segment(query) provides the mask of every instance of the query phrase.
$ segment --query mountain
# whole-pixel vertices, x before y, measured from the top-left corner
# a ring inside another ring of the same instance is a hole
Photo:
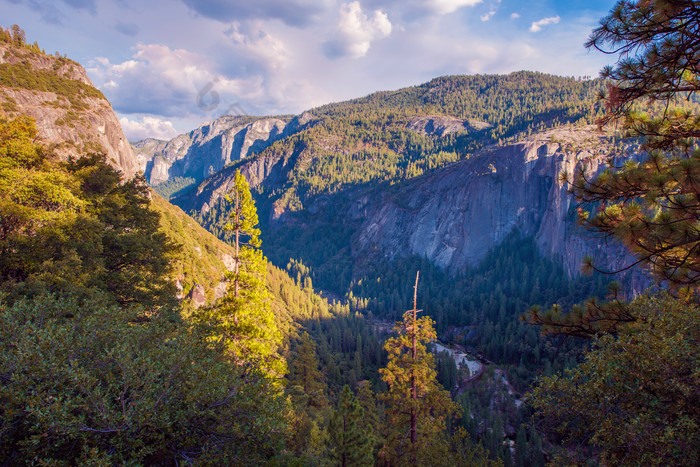
[[[286,208],[264,195],[279,190],[285,168],[293,163],[282,155],[278,159],[256,158],[239,167],[260,193],[261,215],[264,220],[263,235],[272,259],[283,264],[290,258],[302,259],[305,264],[328,271],[330,277],[338,273],[336,266],[350,261],[354,276],[381,260],[391,260],[413,256],[425,257],[440,268],[456,273],[478,265],[488,252],[514,233],[534,238],[541,254],[555,260],[570,277],[578,276],[584,255],[593,255],[604,269],[617,270],[630,262],[622,247],[603,244],[575,222],[575,203],[561,177],[583,165],[589,173],[596,173],[604,167],[609,156],[620,151],[630,157],[637,148],[632,141],[623,146],[611,135],[602,134],[590,126],[567,126],[536,133],[511,144],[490,146],[447,166],[399,183],[384,183],[353,186],[337,193],[308,197],[302,209]],[[179,201],[207,226],[217,232],[224,206],[221,199],[229,187],[235,167],[230,167],[209,178]],[[649,282],[636,271],[623,277],[635,291],[643,290]]]
[[[600,112],[593,98],[602,83],[527,72],[500,75],[441,77],[426,84],[316,108],[304,113],[305,124],[286,130],[268,146],[212,174],[194,187],[180,190],[172,200],[217,235],[221,235],[227,209],[222,198],[230,188],[235,171],[241,169],[256,193],[267,254],[275,264],[284,265],[292,258],[310,267],[316,284],[344,294],[352,282],[379,263],[414,256],[428,259],[432,264],[455,275],[480,264],[487,254],[513,234],[533,238],[541,254],[559,263],[569,277],[578,276],[583,256],[595,255],[600,266],[614,270],[628,263],[622,248],[606,248],[575,223],[574,203],[560,177],[583,164],[591,174],[601,169],[611,153],[630,157],[636,149],[635,143],[611,134],[602,134],[589,125]],[[624,279],[637,292],[648,284],[642,274],[634,273]]]
[[[266,148],[276,141],[300,129],[307,122],[309,117],[304,115],[294,118],[278,117],[223,116],[211,122],[204,123],[196,129],[166,142],[152,139],[146,139],[133,143],[133,148],[139,160],[139,169],[143,171],[149,181],[158,191],[167,196],[174,187],[180,189],[192,183],[198,182],[229,164],[245,158]]]
[[[82,66],[75,61],[59,56],[47,55],[36,46],[24,45],[20,46],[6,42],[0,42],[0,116],[9,117],[28,115],[36,120],[40,138],[43,143],[53,145],[56,153],[65,159],[92,151],[105,151],[110,163],[121,170],[128,180],[138,172],[136,157],[109,103],[98,89],[94,87]]]
[[[200,226],[178,207],[172,205],[155,193],[152,196],[151,208],[160,213],[160,223],[163,230],[170,238],[180,245],[180,250],[174,262],[173,278],[179,291],[179,296],[186,299],[193,308],[212,304],[226,293],[228,284],[224,274],[233,268],[233,248],[220,240]],[[329,305],[325,299],[290,278],[287,272],[268,263],[266,283],[272,294],[272,306],[278,326],[288,340],[293,337],[302,323],[311,319],[328,318],[332,316]]]
[[[90,151],[105,151],[110,163],[121,170],[126,178],[132,178],[143,166],[124,136],[120,124],[109,103],[98,89],[94,88],[81,65],[64,57],[44,54],[36,45],[21,45],[0,41],[0,116],[11,118],[21,115],[34,117],[41,142],[52,147],[59,158],[78,157]],[[168,236],[180,245],[181,249],[174,262],[173,278],[182,298],[186,298],[196,307],[212,303],[226,292],[225,272],[231,267],[232,248],[205,230],[179,208],[170,204],[154,192],[151,197],[151,208],[160,213],[161,227]],[[268,281],[274,296],[273,305],[283,328],[294,328],[293,323],[306,319],[309,312],[323,317],[328,314],[328,304],[315,294],[302,291],[286,273],[270,265],[268,272]],[[288,124],[279,119],[248,119],[248,123],[240,124],[241,152],[257,146],[263,133],[273,138],[277,127],[281,129]],[[221,125],[212,125],[200,128],[198,141],[211,141],[215,136],[204,137],[203,132],[217,133]],[[143,143],[158,147],[157,139]],[[242,120],[228,118],[227,122]],[[219,140],[227,139],[219,133]]]

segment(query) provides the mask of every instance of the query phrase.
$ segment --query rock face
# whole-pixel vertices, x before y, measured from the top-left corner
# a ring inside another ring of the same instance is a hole
[[[187,211],[196,210],[206,214],[211,207],[228,193],[234,186],[235,169],[227,167],[209,177],[197,186],[196,190],[189,194],[186,198],[177,200],[178,204]],[[263,183],[267,186],[283,186],[288,170],[294,163],[298,154],[297,149],[276,157],[256,158],[239,168],[252,189]]]
[[[149,139],[137,142],[133,146],[140,162],[140,167],[153,187],[174,177],[191,177],[198,181],[221,170],[228,164],[261,151],[276,141],[299,130],[311,120],[311,116],[306,113],[292,119],[272,117],[259,118],[243,116],[225,116],[203,125],[187,134],[181,135],[167,142]]]
[[[578,275],[584,256],[591,255],[604,267],[616,270],[631,263],[631,258],[621,246],[607,244],[575,223],[574,200],[560,176],[565,173],[571,174],[582,164],[589,173],[596,173],[601,169],[608,155],[609,143],[592,129],[576,130],[558,129],[536,135],[516,144],[490,148],[474,157],[404,184],[394,193],[360,198],[350,213],[354,220],[361,223],[353,242],[353,257],[360,258],[379,252],[389,258],[414,254],[426,257],[442,268],[458,272],[468,265],[474,265],[516,229],[523,235],[534,237],[542,253],[557,260],[571,276]],[[640,273],[628,278],[635,290],[643,289],[647,282]]]
[[[424,134],[439,136],[445,136],[452,133],[469,133],[478,131],[492,127],[487,123],[474,120],[463,120],[455,117],[445,116],[420,116],[412,118],[407,127],[409,130]]]
[[[23,48],[14,47],[3,43],[0,47],[0,67],[4,67],[3,76],[8,77],[7,83],[4,78],[0,84],[0,115],[8,117],[26,115],[36,119],[39,138],[46,144],[55,144],[55,151],[60,157],[79,156],[89,151],[102,150],[106,153],[109,161],[124,173],[125,178],[130,179],[137,173],[138,169],[136,158],[132,149],[109,102],[94,88],[83,67],[71,60],[38,53],[33,53]],[[86,93],[78,91],[72,100],[60,92],[53,92],[23,87],[21,78],[12,80],[11,76],[20,74],[28,63],[30,73],[41,73],[54,74],[55,78],[51,83],[65,86],[69,88],[82,85],[90,88],[94,92]]]
[[[571,174],[581,165],[591,173],[599,172],[612,150],[610,140],[591,127],[553,129],[534,135],[514,144],[491,147],[444,168],[390,187],[380,186],[356,189],[339,197],[320,196],[305,202],[304,213],[272,211],[263,228],[284,229],[287,223],[321,231],[326,227],[313,224],[313,219],[329,218],[329,212],[345,213],[334,217],[353,233],[350,246],[354,262],[369,264],[379,255],[389,259],[412,255],[426,257],[441,268],[455,272],[476,264],[494,247],[516,230],[524,236],[533,236],[541,252],[561,264],[571,277],[579,274],[584,255],[592,255],[603,268],[618,269],[632,262],[622,247],[603,242],[575,223],[575,202],[561,176],[564,172]],[[272,157],[253,159],[241,169],[252,187],[262,184],[267,192],[283,188],[286,171],[298,155],[291,153]],[[232,170],[224,169],[199,185],[184,202],[186,209],[205,213],[230,187],[233,177]],[[637,291],[646,287],[647,279],[636,270],[624,279]]]

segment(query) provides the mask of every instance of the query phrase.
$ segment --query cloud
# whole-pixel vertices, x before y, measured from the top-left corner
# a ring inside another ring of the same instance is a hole
[[[443,15],[452,13],[465,6],[474,6],[482,2],[482,0],[424,0],[423,3],[426,9],[436,14]]]
[[[501,0],[495,0],[492,4],[490,10],[486,13],[480,16],[480,20],[483,22],[486,22],[490,20],[492,16],[494,16],[497,11],[499,6],[500,6]]]
[[[518,19],[520,16],[520,14],[516,12],[512,13],[511,12],[510,19]]]
[[[278,19],[290,26],[303,27],[315,22],[336,3],[332,0],[235,0],[231,1],[217,0],[182,0],[183,3],[201,15],[216,20],[224,22],[239,21],[249,19]]]
[[[172,50],[166,46],[157,44],[137,44],[135,53],[131,59],[118,63],[112,63],[106,58],[95,59],[88,67],[88,72],[95,83],[105,94],[117,111],[126,114],[149,114],[170,117],[193,115],[207,116],[233,102],[237,102],[239,95],[257,96],[260,92],[260,78],[255,76],[242,79],[229,79],[218,73],[210,60],[202,56],[184,49]]]
[[[375,10],[371,18],[364,13],[358,0],[341,5],[336,37],[323,44],[323,51],[328,58],[338,58],[344,56],[359,58],[366,55],[373,40],[379,39],[389,36],[392,30],[392,25],[388,18],[387,14],[379,10]]]
[[[546,26],[552,24],[557,24],[560,22],[560,18],[557,14],[557,16],[544,18],[531,23],[530,30],[532,32],[537,32],[541,31],[543,26]]]
[[[125,117],[120,118],[120,123],[127,139],[131,141],[136,141],[148,138],[154,138],[164,140],[170,140],[179,134],[170,120],[163,120],[150,116],[142,116],[140,121],[134,120],[130,120]]]
[[[379,8],[389,11],[411,22],[424,20],[426,16],[441,16],[451,14],[464,7],[472,7],[484,1],[482,0],[367,0],[364,5]]]
[[[289,61],[284,43],[266,32],[258,25],[251,22],[241,23],[235,22],[223,33],[230,39],[239,69],[244,69],[248,74],[252,71],[273,71],[281,68]]]
[[[65,17],[52,3],[39,0],[27,0],[26,2],[22,0],[8,0],[14,4],[25,4],[34,12],[38,12],[42,20],[46,23],[61,26]]]

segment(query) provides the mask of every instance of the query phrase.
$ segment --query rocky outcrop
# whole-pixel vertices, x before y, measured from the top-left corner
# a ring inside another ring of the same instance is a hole
[[[449,116],[418,116],[411,119],[407,126],[409,130],[423,134],[442,137],[452,133],[471,133],[483,130],[492,127],[487,123],[474,120],[465,120]]]
[[[195,308],[198,308],[207,304],[207,300],[206,291],[202,285],[195,283],[189,294],[185,297],[191,301]]]
[[[178,204],[188,211],[196,210],[205,213],[230,191],[234,186],[234,177],[236,169],[232,168],[224,168],[198,185],[196,190],[187,194],[187,198],[177,200]],[[295,150],[290,153],[275,157],[256,158],[239,168],[252,189],[263,183],[267,186],[282,186],[285,181],[287,172],[292,166],[298,155]]]
[[[404,184],[397,191],[379,196],[367,195],[359,199],[349,213],[360,225],[353,240],[353,257],[362,258],[379,253],[388,258],[409,255],[423,256],[445,269],[457,271],[476,264],[494,247],[515,230],[526,236],[534,236],[542,253],[557,260],[571,276],[578,275],[584,255],[593,255],[604,268],[617,269],[630,263],[631,259],[621,246],[604,242],[575,223],[575,202],[561,176],[565,173],[572,174],[577,166],[582,166],[591,173],[596,173],[603,167],[610,150],[608,139],[589,128],[583,129],[558,129],[535,135],[516,144],[492,147],[473,157]],[[647,281],[638,273],[631,279],[636,290],[643,288]]]
[[[55,153],[65,159],[92,151],[104,151],[111,163],[122,171],[127,179],[132,178],[138,171],[136,158],[132,149],[109,102],[93,86],[82,66],[68,59],[34,52],[5,44],[0,44],[0,65],[3,69],[3,79],[0,85],[0,115],[10,117],[26,115],[36,119],[38,135],[43,143],[55,146]],[[28,73],[54,75],[47,86],[39,84],[32,88],[26,85],[22,75]],[[53,86],[58,92],[46,91]]]
[[[355,262],[369,264],[379,255],[389,259],[411,255],[426,257],[440,267],[455,272],[476,264],[494,247],[515,231],[534,238],[542,253],[560,263],[571,277],[579,274],[584,255],[593,255],[600,266],[614,270],[629,264],[631,260],[622,247],[599,239],[575,223],[575,202],[561,176],[582,166],[591,174],[602,169],[612,150],[610,139],[590,127],[581,128],[567,127],[536,134],[514,144],[491,147],[447,167],[389,187],[378,185],[351,190],[340,196],[321,196],[305,201],[304,212],[279,215],[273,210],[265,228],[283,229],[290,223],[321,231],[329,226],[313,224],[313,219],[333,219],[344,224],[345,230],[353,232],[350,248]],[[256,158],[241,167],[252,187],[263,184],[265,190],[274,190],[284,186],[286,169],[303,153],[303,149],[274,157]],[[225,170],[209,178],[187,199],[187,209],[204,213],[230,189],[234,172]],[[624,278],[636,290],[642,290],[648,282],[643,275],[636,272]]]
[[[295,118],[269,117],[262,118],[243,116],[224,116],[211,122],[206,123],[189,133],[181,135],[167,142],[149,139],[137,142],[133,145],[147,179],[153,187],[174,177],[190,177],[199,181],[219,171],[227,165],[261,151],[276,141],[301,129],[312,121],[313,117],[307,112]]]

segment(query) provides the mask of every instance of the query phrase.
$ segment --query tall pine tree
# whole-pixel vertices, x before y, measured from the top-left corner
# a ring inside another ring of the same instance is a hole
[[[371,424],[366,423],[364,410],[348,385],[345,385],[340,395],[337,408],[333,413],[329,426],[330,455],[334,462],[341,467],[360,466],[373,466],[373,446],[374,442]]]
[[[322,407],[327,405],[327,401],[326,394],[327,388],[321,372],[318,368],[319,364],[316,355],[316,346],[308,333],[304,332],[301,335],[297,344],[295,354],[291,362],[291,367],[289,377],[289,387],[298,386],[307,402],[306,405],[318,407]]]
[[[446,418],[455,411],[455,406],[448,393],[437,384],[435,366],[432,354],[427,351],[425,344],[437,338],[432,319],[426,316],[417,318],[417,297],[418,275],[414,289],[414,308],[404,313],[402,322],[397,322],[394,330],[399,336],[389,338],[384,347],[389,354],[387,367],[379,370],[383,379],[389,387],[389,391],[384,395],[384,400],[387,404],[387,438],[382,454],[387,463],[399,465],[429,465],[435,462],[435,454],[445,456],[448,448],[444,434],[446,426]]]
[[[281,340],[281,335],[277,328],[270,304],[271,296],[265,284],[266,266],[267,262],[260,249],[260,244],[257,211],[247,182],[241,173],[237,171],[234,180],[234,186],[226,197],[231,206],[231,210],[226,228],[231,234],[232,242],[234,247],[233,270],[228,273],[229,287],[226,295],[218,305],[203,312],[202,316],[205,321],[212,325],[220,341],[230,353],[234,360],[240,362],[254,363],[270,375],[280,376],[286,372],[286,365],[276,352]]]

